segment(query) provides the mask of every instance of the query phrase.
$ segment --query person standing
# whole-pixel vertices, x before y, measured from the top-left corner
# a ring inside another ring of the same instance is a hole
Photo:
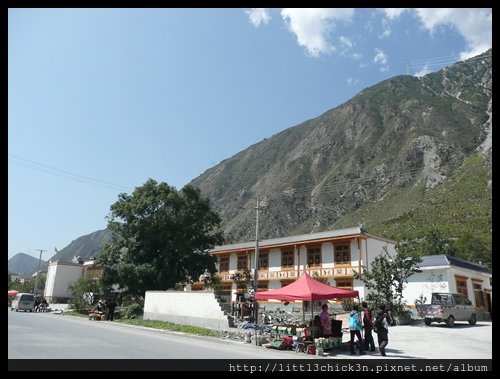
[[[108,303],[107,310],[107,314],[106,318],[108,321],[112,321],[114,320],[114,316],[116,305],[115,301],[114,300],[110,300]]]
[[[362,302],[363,312],[363,316],[364,338],[364,349],[366,350],[375,351],[375,345],[372,333],[373,327],[373,321],[372,314],[366,302]]]
[[[322,335],[325,336],[331,336],[332,333],[330,316],[328,310],[328,306],[326,303],[322,305],[322,311],[320,314],[320,320],[322,328]]]
[[[360,318],[358,305],[354,305],[352,310],[349,315],[350,342],[349,344],[350,348],[351,355],[355,355],[354,344],[354,340],[357,336],[357,342],[359,350],[360,355],[364,354],[364,348],[361,333],[362,326]]]
[[[381,304],[379,307],[379,311],[376,318],[375,323],[376,330],[378,338],[379,349],[382,356],[386,356],[385,348],[388,343],[388,328],[392,321],[388,312],[385,307],[385,304]]]

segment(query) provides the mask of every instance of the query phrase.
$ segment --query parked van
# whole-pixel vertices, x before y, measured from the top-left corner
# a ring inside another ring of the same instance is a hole
[[[28,293],[18,293],[15,298],[12,302],[11,307],[11,311],[16,310],[16,311],[21,310],[33,312],[35,303],[34,294]]]
[[[448,327],[453,327],[455,321],[468,321],[470,325],[476,325],[476,310],[469,299],[465,295],[458,293],[432,293],[431,305],[427,308],[425,318],[425,324],[429,326],[433,322],[445,322]]]

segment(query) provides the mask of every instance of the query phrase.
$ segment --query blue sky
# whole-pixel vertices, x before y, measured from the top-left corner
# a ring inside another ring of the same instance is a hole
[[[485,51],[492,46],[492,9],[347,9],[207,9],[9,9],[8,18],[8,257],[21,252],[38,257],[41,248],[45,260],[80,236],[105,228],[110,207],[122,192],[130,193],[149,178],[181,188],[204,171],[244,149],[287,128],[297,125],[343,103],[365,88],[396,75],[423,75]]]

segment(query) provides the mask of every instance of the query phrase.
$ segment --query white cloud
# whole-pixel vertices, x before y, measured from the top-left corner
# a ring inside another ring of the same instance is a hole
[[[387,19],[383,18],[382,21],[383,32],[382,33],[379,37],[382,38],[389,37],[392,31],[391,26],[391,22]]]
[[[354,85],[358,83],[359,83],[359,79],[354,78],[350,77],[349,76],[346,80],[347,84],[350,86]]]
[[[374,63],[382,65],[386,65],[387,63],[388,58],[386,54],[381,50],[377,48],[375,48],[375,52],[376,54],[373,59]]]
[[[398,18],[399,18],[402,13],[411,9],[409,8],[379,8],[378,10],[384,13],[384,17],[382,19],[382,25],[383,31],[379,38],[383,39],[390,36],[392,32],[392,22]]]
[[[427,66],[426,64],[419,72],[415,73],[415,75],[413,76],[420,77],[432,72],[429,68],[428,64]]]
[[[382,11],[389,20],[394,20],[400,16],[404,11],[409,10],[409,8],[381,8],[380,11]]]
[[[349,38],[342,36],[340,38],[340,42],[343,47],[348,48],[352,48],[353,45]]]
[[[359,66],[359,68],[366,68],[369,66],[365,63],[360,63]]]
[[[357,60],[361,59],[362,55],[361,53],[352,53],[351,57],[353,60]]]
[[[252,8],[245,10],[245,12],[249,17],[250,21],[255,27],[259,27],[261,23],[266,24],[270,21],[271,17],[269,11],[269,9],[265,8]]]
[[[288,26],[290,31],[296,35],[298,44],[304,47],[309,55],[316,57],[322,54],[328,54],[336,49],[328,40],[328,36],[335,25],[334,20],[341,20],[350,21],[354,13],[354,9],[346,8],[301,8],[283,8],[280,15]]]
[[[364,29],[370,34],[372,33],[374,29],[373,24],[371,21],[369,21],[364,25]]]
[[[375,48],[375,53],[376,53],[373,59],[374,64],[378,64],[381,66],[380,69],[381,72],[388,72],[389,70],[389,65],[387,64],[388,60],[388,57],[381,49]]]
[[[430,8],[417,8],[415,11],[423,26],[432,33],[439,27],[446,25],[453,27],[462,35],[466,42],[466,50],[460,53],[460,59],[465,59],[481,53],[492,47],[492,10],[488,8]]]

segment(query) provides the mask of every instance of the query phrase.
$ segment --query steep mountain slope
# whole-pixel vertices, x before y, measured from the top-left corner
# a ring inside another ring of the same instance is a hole
[[[75,257],[89,258],[97,256],[100,250],[103,246],[111,241],[112,233],[107,229],[103,229],[78,238],[70,243],[70,244],[58,252],[49,259],[53,261],[57,260],[70,262]]]
[[[255,209],[257,199],[265,205],[260,220],[260,234],[263,239],[362,224],[371,232],[394,238],[412,234],[418,235],[427,227],[430,219],[440,228],[456,233],[455,227],[472,229],[478,227],[480,236],[491,241],[491,149],[492,49],[484,54],[420,78],[409,76],[397,76],[366,89],[350,100],[318,117],[286,130],[250,147],[210,169],[192,181],[209,198],[214,209],[221,214],[228,239],[232,242],[255,239]],[[462,215],[467,208],[472,214]]]

